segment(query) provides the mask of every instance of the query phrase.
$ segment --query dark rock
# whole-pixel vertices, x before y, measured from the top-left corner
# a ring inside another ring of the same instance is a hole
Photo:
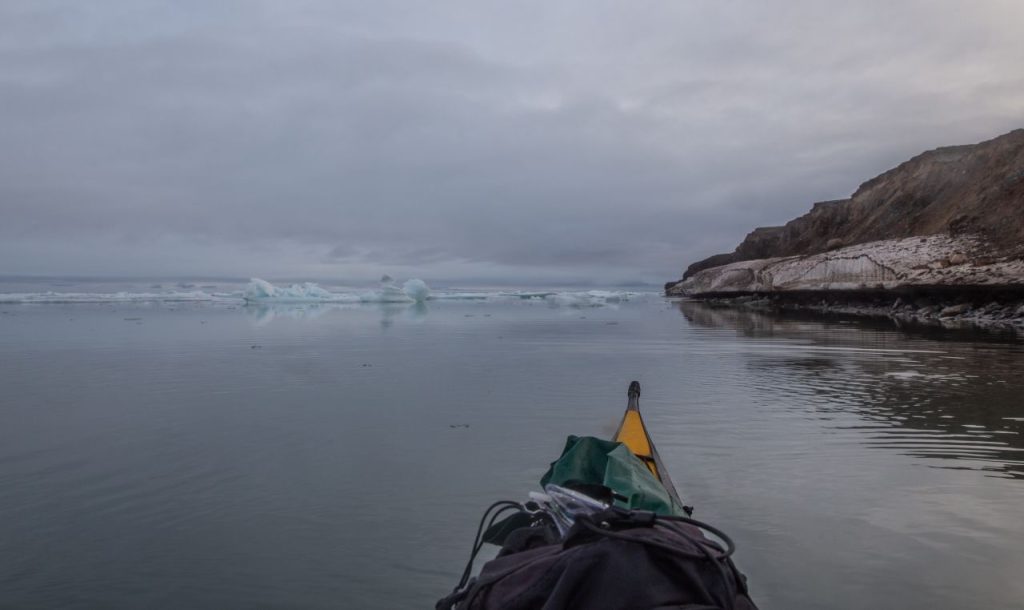
[[[970,311],[971,308],[970,304],[964,303],[948,306],[942,309],[939,315],[941,317],[950,317],[960,315]]]

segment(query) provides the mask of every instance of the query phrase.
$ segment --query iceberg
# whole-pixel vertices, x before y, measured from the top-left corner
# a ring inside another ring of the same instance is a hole
[[[349,295],[336,295],[322,288],[314,283],[293,284],[287,287],[278,287],[264,280],[257,278],[252,278],[244,293],[245,301],[252,301],[286,303],[333,302],[339,302],[338,297],[346,297],[347,302],[358,302]]]
[[[331,292],[314,283],[310,282],[283,287],[276,286],[269,282],[258,278],[252,278],[244,293],[244,300],[253,303],[395,303],[400,304],[421,303],[427,300],[430,292],[426,283],[419,279],[410,279],[400,288],[389,276],[383,276],[379,290],[358,293],[344,292]]]
[[[427,300],[430,295],[430,290],[426,283],[420,279],[410,279],[403,284],[403,292],[410,298],[417,303],[421,303]]]

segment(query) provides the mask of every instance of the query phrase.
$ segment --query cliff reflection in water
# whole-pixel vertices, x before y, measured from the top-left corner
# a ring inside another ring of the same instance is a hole
[[[833,421],[834,427],[856,432],[860,443],[926,460],[929,465],[943,468],[983,470],[994,476],[1024,478],[1024,345],[995,336],[923,329],[904,329],[869,321],[780,316],[752,311],[711,307],[703,303],[684,301],[677,304],[682,314],[696,328],[730,330],[750,339],[773,339],[763,350],[751,349],[744,357],[752,382],[771,401],[811,410],[816,418]],[[851,424],[850,413],[858,418]],[[786,400],[800,395],[800,400]]]

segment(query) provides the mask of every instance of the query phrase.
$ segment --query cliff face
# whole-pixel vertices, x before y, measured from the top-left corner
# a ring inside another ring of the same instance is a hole
[[[731,294],[855,291],[881,291],[918,287],[941,288],[999,286],[999,287],[1024,285],[1024,260],[1005,257],[997,260],[989,258],[986,242],[976,236],[940,235],[876,241],[810,255],[766,258],[727,264],[700,271],[670,288],[667,293],[694,296],[727,296]]]
[[[815,254],[868,242],[945,234],[953,237],[970,235],[982,240],[992,257],[1021,256],[1024,252],[1024,129],[1018,129],[997,138],[974,145],[946,147],[926,152],[861,185],[849,199],[816,203],[808,213],[780,227],[757,228],[732,253],[716,255],[690,265],[683,276],[684,280],[703,270],[743,261]]]

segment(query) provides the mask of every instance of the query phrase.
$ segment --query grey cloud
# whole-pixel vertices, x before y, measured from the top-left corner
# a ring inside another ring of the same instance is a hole
[[[8,2],[0,12],[0,273],[231,274],[262,273],[374,277],[394,266],[423,276],[665,280],[694,258],[730,248],[755,225],[784,222],[818,200],[845,196],[867,178],[928,147],[981,140],[1021,125],[1023,43],[1015,31],[1024,9],[1001,2],[940,2],[830,4],[794,1],[785,10],[752,2],[671,2],[646,5],[451,2],[428,4],[323,2]]]

